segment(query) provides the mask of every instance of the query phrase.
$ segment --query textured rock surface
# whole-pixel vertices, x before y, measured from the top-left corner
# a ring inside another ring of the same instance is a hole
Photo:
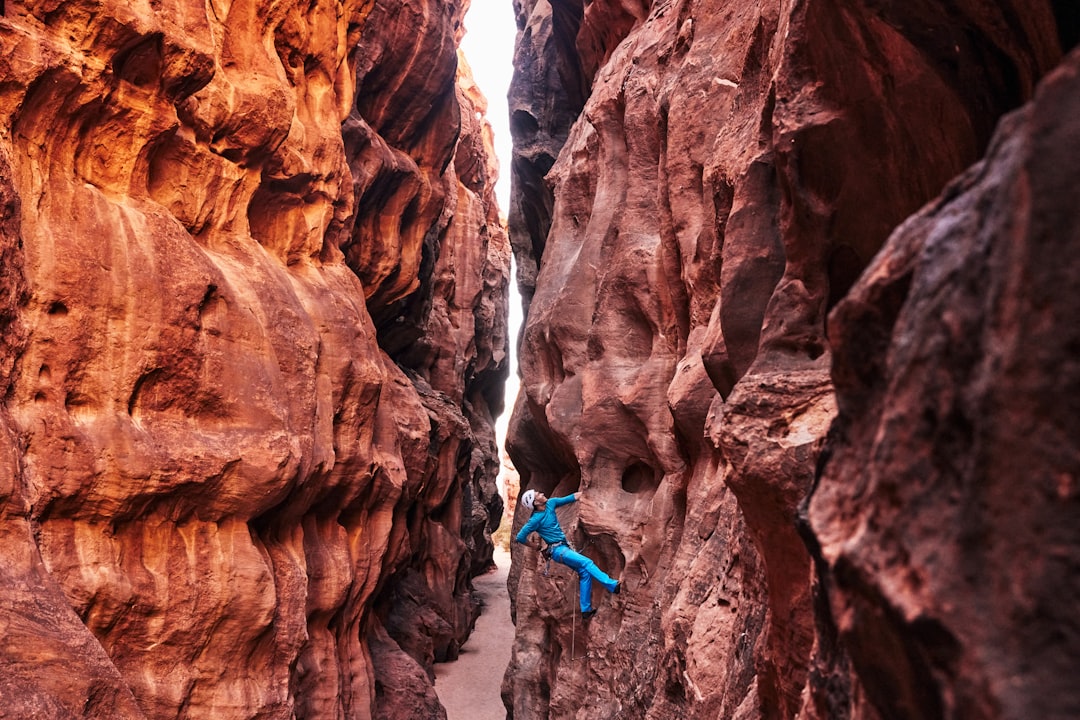
[[[498,220],[484,102],[457,58],[463,3],[417,2],[7,3],[0,24],[0,523],[4,592],[0,597],[0,705],[15,717],[280,718],[401,717],[395,709],[426,697],[433,718],[441,712],[430,686],[431,661],[453,657],[478,613],[469,578],[491,562],[490,529],[499,518],[493,424],[505,371],[509,246]],[[404,621],[423,607],[423,624]]]
[[[1075,321],[1080,313],[1080,212],[1075,201],[1080,164],[1060,160],[1080,156],[1080,56],[1076,53],[1041,85],[1034,102],[1004,120],[986,158],[954,182],[939,199],[903,225],[832,317],[836,388],[840,411],[830,457],[810,506],[810,518],[830,567],[832,611],[870,700],[899,718],[955,717],[1068,718],[1080,713],[1080,690],[1074,680],[1080,649],[1074,605],[1080,594],[1080,514],[1080,325]]]
[[[822,588],[838,609],[848,602],[871,614],[895,611],[889,598],[850,599],[851,587],[830,584],[837,569],[821,558],[800,506],[812,487],[823,441],[837,411],[825,319],[897,226],[985,152],[999,117],[1025,102],[1078,34],[1076,12],[1062,3],[662,2],[555,2],[520,0],[517,69],[510,107],[516,149],[510,227],[529,310],[521,345],[522,388],[511,424],[510,451],[525,486],[559,494],[581,489],[585,496],[563,519],[580,548],[627,584],[624,594],[598,597],[600,611],[584,629],[573,615],[575,579],[563,568],[545,577],[536,551],[517,547],[510,582],[517,626],[514,656],[504,682],[504,697],[515,718],[667,718],[916,717],[883,701],[894,686],[871,677],[878,647],[845,624],[836,632]],[[827,558],[845,557],[833,543],[852,527],[823,499],[815,501],[815,525],[828,541]],[[829,469],[829,494],[847,498],[844,481],[867,456],[852,448],[845,469]],[[863,346],[853,323],[847,365],[854,374],[879,348]],[[875,586],[875,557],[868,549],[856,576]],[[947,602],[971,603],[974,585],[967,585]],[[883,491],[858,512],[896,501]],[[981,653],[989,637],[972,638],[971,653]],[[1000,706],[986,717],[1023,717]],[[875,437],[864,427],[852,444]],[[844,649],[861,638],[863,653]]]

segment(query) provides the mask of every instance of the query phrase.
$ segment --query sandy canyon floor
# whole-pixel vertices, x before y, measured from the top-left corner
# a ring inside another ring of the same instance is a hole
[[[472,634],[461,650],[458,660],[436,665],[436,691],[447,712],[448,720],[505,720],[506,713],[500,694],[502,678],[509,661],[514,633],[506,584],[511,554],[496,546],[494,557],[497,567],[495,571],[474,580],[474,585],[484,604],[483,612]]]

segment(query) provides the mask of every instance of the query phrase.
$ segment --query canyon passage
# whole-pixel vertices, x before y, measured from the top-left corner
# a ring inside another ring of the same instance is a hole
[[[618,595],[594,589],[595,616],[582,623],[571,570],[549,572],[538,548],[513,542],[507,583],[513,638],[499,693],[508,719],[1068,719],[1080,717],[1080,523],[1080,50],[1080,10],[1069,0],[916,0],[511,0],[517,31],[510,102],[510,207],[499,209],[488,105],[459,49],[469,2],[422,0],[179,0],[175,3],[2,0],[0,13],[0,718],[444,718],[435,665],[457,659],[482,610],[476,583],[493,568],[493,532],[516,533],[529,517],[517,494],[581,495],[558,516],[572,545],[622,584]],[[517,475],[500,491],[495,421],[510,413],[505,449]],[[521,293],[522,329],[508,327],[510,283]],[[514,346],[521,392],[503,403]]]

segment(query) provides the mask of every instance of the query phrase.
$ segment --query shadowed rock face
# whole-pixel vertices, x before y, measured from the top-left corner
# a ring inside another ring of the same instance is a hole
[[[1080,149],[1080,54],[1074,53],[1040,87],[1033,102],[1003,120],[986,157],[948,187],[942,196],[903,225],[831,318],[839,415],[827,464],[810,506],[810,518],[829,566],[832,613],[869,698],[888,717],[1072,717],[1080,708],[1080,691],[1073,679],[1080,643],[1073,629],[1076,597],[1080,596],[1078,511],[1080,350],[1078,241],[1080,214],[1075,201],[1080,165],[1071,161]]]
[[[626,585],[619,597],[597,592],[598,613],[584,628],[574,614],[576,578],[559,566],[545,577],[536,551],[517,546],[510,583],[518,634],[502,691],[515,718],[810,718],[945,717],[970,707],[974,717],[1024,717],[1023,700],[1058,687],[1078,649],[1048,591],[1077,559],[1076,532],[1065,527],[1077,458],[1049,453],[1038,502],[1012,523],[1050,529],[1021,534],[986,528],[1013,497],[1003,490],[1019,468],[1042,462],[1040,450],[1013,434],[1012,463],[997,470],[1003,494],[990,501],[973,488],[986,480],[987,452],[1013,417],[1044,418],[1032,404],[1006,404],[1013,386],[979,363],[1022,359],[1028,340],[1008,335],[1005,350],[995,332],[1020,332],[1020,302],[1054,304],[1053,297],[1017,293],[1043,269],[1071,288],[1075,280],[1042,249],[1023,266],[1007,262],[1010,232],[1029,238],[1032,254],[1041,235],[1021,230],[1035,212],[1061,255],[1076,237],[1071,211],[984,194],[939,207],[970,218],[951,221],[956,242],[933,228],[933,212],[895,238],[826,334],[826,319],[898,226],[986,152],[1000,117],[1029,100],[1078,35],[1076,12],[1059,3],[655,2],[550,3],[517,2],[520,33],[511,109],[516,131],[511,237],[527,287],[537,269],[521,343],[522,388],[511,423],[509,450],[526,486],[556,495],[584,491],[562,520],[579,547]],[[1057,337],[1044,362],[1024,366],[1025,385],[1044,391],[1055,438],[1068,447],[1068,378],[1053,377],[1052,363],[1076,356],[1073,339]],[[996,207],[1001,296],[996,316],[972,283],[991,260],[967,261],[988,242],[978,221]],[[1046,150],[1046,164],[1030,168],[1030,148],[1009,186],[1018,194],[1035,193],[1027,172],[1044,174],[1038,185],[1062,201],[1074,178],[1050,165],[1072,155]],[[1048,612],[1054,667],[1034,671],[1029,645],[1001,646]],[[894,321],[918,261],[925,270],[921,320]],[[1051,112],[1028,111],[1047,131],[1076,124],[1065,102]],[[825,438],[839,411],[834,450],[806,516]],[[1074,696],[1043,694],[1047,716],[1068,717]],[[1047,334],[1069,317],[1069,302],[1040,316]],[[997,629],[976,626],[980,602],[996,602]],[[1026,549],[1029,571],[1006,565],[1014,541]],[[945,339],[989,333],[958,356]],[[970,506],[989,506],[958,527],[934,534]],[[956,494],[937,486],[954,462]],[[938,504],[910,529],[902,529],[911,512]],[[948,321],[949,291],[964,310]],[[992,601],[979,589],[985,582],[999,588]],[[983,429],[976,416],[1003,411]],[[893,451],[915,453],[899,465]],[[991,696],[972,705],[979,687]]]
[[[20,717],[273,718],[394,717],[401,704],[427,703],[433,718],[442,714],[429,680],[432,660],[454,658],[478,613],[469,578],[491,564],[490,532],[502,509],[493,484],[498,467],[492,423],[506,370],[506,293],[510,251],[493,198],[494,165],[483,100],[456,54],[465,4],[433,2],[25,3],[8,1],[0,25],[0,547],[2,569],[0,691],[5,713]],[[424,623],[404,621],[422,607]]]

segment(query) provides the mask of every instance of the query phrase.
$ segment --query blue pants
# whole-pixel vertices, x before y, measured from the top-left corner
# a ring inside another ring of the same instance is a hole
[[[581,611],[586,612],[592,609],[591,598],[592,582],[593,578],[600,582],[609,592],[615,589],[617,582],[601,571],[591,559],[575,551],[566,545],[559,545],[553,548],[552,555],[553,559],[575,570],[579,575],[580,596],[579,601]]]

